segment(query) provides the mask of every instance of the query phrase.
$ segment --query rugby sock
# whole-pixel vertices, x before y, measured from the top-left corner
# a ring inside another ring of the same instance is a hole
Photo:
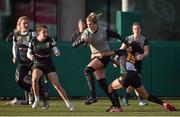
[[[114,91],[109,94],[112,96],[113,102],[113,106],[116,107],[120,107],[120,104],[117,92],[115,91]]]
[[[44,76],[43,75],[40,79],[38,85],[39,83],[39,92],[40,96],[44,102],[48,99],[48,83],[45,83],[44,79],[46,78],[42,78],[46,76]]]
[[[40,97],[39,99],[39,96],[35,95],[34,98],[35,96],[35,101],[39,101]]]
[[[95,84],[94,77],[93,78],[93,73],[95,70],[91,67],[87,67],[86,69],[85,67],[84,73],[87,80],[88,88],[89,86],[90,95],[91,97],[96,98]]]
[[[28,92],[26,90],[25,93],[25,99],[28,103],[29,97],[28,96]]]
[[[95,82],[93,77],[89,76],[86,76],[89,89],[91,97],[96,98],[95,86]]]
[[[108,88],[108,83],[107,85],[106,80],[107,79],[103,78],[99,80],[98,81],[100,87],[101,87],[104,92],[108,97],[111,101],[113,106],[118,107],[120,106],[120,104],[118,105],[117,99],[118,97],[116,93],[115,92],[109,93]]]
[[[148,98],[148,100],[158,104],[163,105],[164,102],[157,97],[152,95],[149,95]]]

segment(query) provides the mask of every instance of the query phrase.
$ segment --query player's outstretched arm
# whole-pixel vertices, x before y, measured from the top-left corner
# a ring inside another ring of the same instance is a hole
[[[86,42],[82,39],[78,40],[72,43],[72,47],[74,48],[80,46],[80,45],[85,43]]]

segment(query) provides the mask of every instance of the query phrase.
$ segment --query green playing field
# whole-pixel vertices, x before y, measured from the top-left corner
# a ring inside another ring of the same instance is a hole
[[[137,100],[130,100],[130,105],[128,106],[124,106],[122,102],[121,100],[121,102],[123,110],[123,112],[114,113],[106,112],[104,111],[109,108],[110,103],[109,100],[103,99],[99,99],[98,102],[91,105],[90,106],[84,105],[83,100],[71,100],[74,106],[74,111],[70,111],[65,107],[65,103],[61,100],[49,100],[50,106],[48,110],[41,110],[42,102],[40,103],[39,108],[35,109],[32,109],[31,106],[25,105],[13,105],[15,106],[10,105],[6,105],[4,104],[8,101],[1,100],[0,103],[0,116],[180,116],[180,100],[166,100],[164,101],[170,102],[176,106],[177,110],[178,111],[172,112],[170,112],[166,110],[162,107],[156,104],[149,102],[150,103],[146,106],[139,106]]]

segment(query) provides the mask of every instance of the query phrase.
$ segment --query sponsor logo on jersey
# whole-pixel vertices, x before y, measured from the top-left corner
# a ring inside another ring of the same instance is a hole
[[[17,40],[22,40],[22,37],[21,36],[17,36]]]
[[[26,40],[25,38],[26,41],[30,41],[30,36],[26,36]]]

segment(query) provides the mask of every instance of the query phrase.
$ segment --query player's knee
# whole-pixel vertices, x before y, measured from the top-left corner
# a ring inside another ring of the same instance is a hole
[[[122,75],[117,79],[120,85],[122,85],[122,87],[128,87],[130,85],[126,83],[125,80],[125,79],[127,76],[123,74],[124,75]]]
[[[87,76],[92,74],[95,70],[94,68],[90,67],[86,67],[84,70],[84,75]]]

